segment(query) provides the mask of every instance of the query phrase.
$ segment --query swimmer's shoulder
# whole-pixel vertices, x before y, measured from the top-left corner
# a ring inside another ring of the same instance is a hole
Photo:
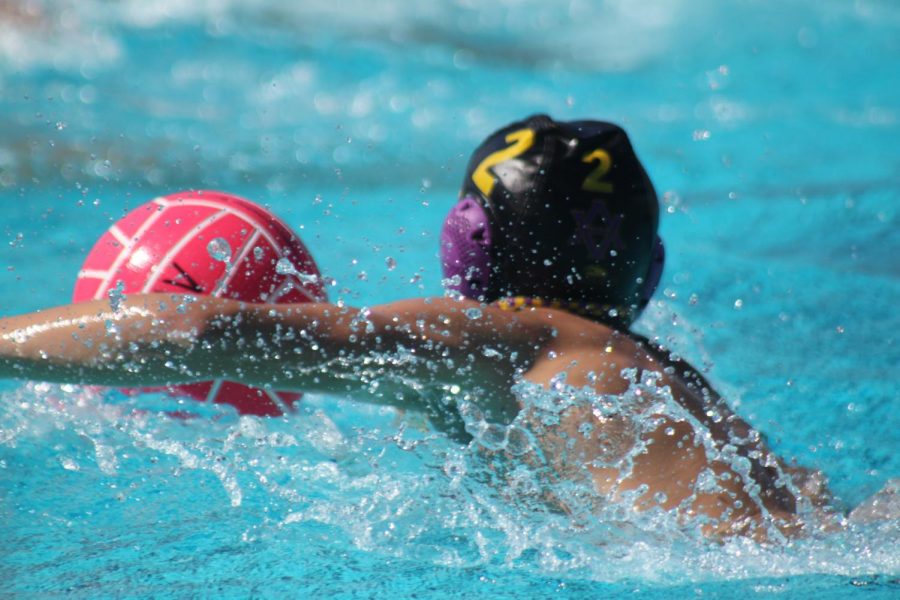
[[[441,347],[452,348],[456,347],[468,351],[483,345],[495,345],[507,351],[534,352],[543,347],[551,340],[554,332],[551,322],[539,315],[504,311],[495,306],[465,298],[449,297],[425,297],[400,300],[363,309],[366,320],[373,324],[375,330],[404,343],[414,342],[426,345],[436,343]]]
[[[513,311],[504,309],[494,303],[483,303],[466,298],[454,297],[418,297],[399,300],[365,309],[368,318],[390,324],[405,325],[424,333],[433,328],[465,330],[472,334],[480,333],[492,341],[525,342],[561,352],[583,351],[618,356],[621,363],[637,366],[653,365],[659,354],[654,345],[645,338],[626,330],[617,329],[607,324],[589,319],[566,310],[543,307],[530,307]]]
[[[446,297],[426,297],[405,299],[379,305],[366,309],[367,313],[391,320],[410,321],[424,319],[435,319],[446,325],[456,324],[460,326],[474,328],[492,327],[512,332],[517,325],[527,328],[541,328],[549,330],[557,323],[572,330],[572,325],[568,324],[568,315],[562,311],[538,309],[534,310],[512,311],[503,310],[494,303],[484,303],[463,297]]]

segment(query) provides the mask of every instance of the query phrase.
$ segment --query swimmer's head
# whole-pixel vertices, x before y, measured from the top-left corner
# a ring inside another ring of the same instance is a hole
[[[487,138],[472,154],[458,202],[445,220],[441,235],[441,255],[444,275],[450,282],[450,287],[471,298],[486,302],[519,296],[542,299],[545,303],[558,302],[564,306],[581,306],[598,319],[617,325],[629,325],[648,303],[661,276],[664,253],[657,231],[659,213],[657,196],[623,129],[615,125],[597,121],[557,122],[542,114],[504,127]]]

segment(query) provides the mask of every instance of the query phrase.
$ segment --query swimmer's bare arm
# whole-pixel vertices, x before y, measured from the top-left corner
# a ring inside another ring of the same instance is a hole
[[[223,377],[251,384],[307,390],[350,392],[365,388],[372,378],[388,375],[408,377],[412,380],[450,383],[479,382],[486,388],[509,386],[519,368],[527,368],[542,340],[551,334],[539,325],[522,323],[507,313],[481,310],[476,303],[445,298],[408,300],[363,310],[326,304],[257,305],[222,299],[151,294],[127,297],[114,311],[106,301],[70,305],[0,320],[0,376],[60,382],[124,386],[171,384]],[[485,356],[484,348],[493,348],[492,356]]]

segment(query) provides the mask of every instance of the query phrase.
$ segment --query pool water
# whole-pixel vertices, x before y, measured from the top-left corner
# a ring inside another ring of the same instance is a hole
[[[441,292],[437,229],[454,199],[469,152],[489,131],[534,112],[561,119],[602,118],[625,125],[661,196],[668,262],[661,287],[636,329],[661,338],[699,367],[781,454],[826,473],[841,509],[854,506],[900,475],[900,336],[900,79],[900,6],[887,0],[716,1],[712,0],[432,2],[174,2],[30,0],[0,4],[0,199],[2,210],[0,313],[12,314],[66,302],[85,253],[111,222],[152,197],[188,188],[222,189],[264,203],[302,234],[324,272],[334,279],[330,298],[359,306]],[[900,522],[893,520],[767,547],[741,540],[710,544],[670,524],[574,519],[502,495],[472,449],[430,430],[415,416],[338,397],[310,395],[286,418],[241,417],[229,409],[149,394],[132,397],[69,386],[4,381],[0,394],[0,595],[142,596],[529,597],[895,597],[900,591]],[[173,407],[195,413],[192,418],[171,417]]]

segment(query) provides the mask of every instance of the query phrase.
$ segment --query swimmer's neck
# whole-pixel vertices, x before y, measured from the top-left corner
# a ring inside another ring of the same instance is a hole
[[[609,304],[547,298],[537,296],[518,295],[505,297],[491,303],[504,311],[518,311],[529,309],[545,308],[565,311],[621,332],[630,334],[628,326],[635,318],[634,309],[617,307]]]

